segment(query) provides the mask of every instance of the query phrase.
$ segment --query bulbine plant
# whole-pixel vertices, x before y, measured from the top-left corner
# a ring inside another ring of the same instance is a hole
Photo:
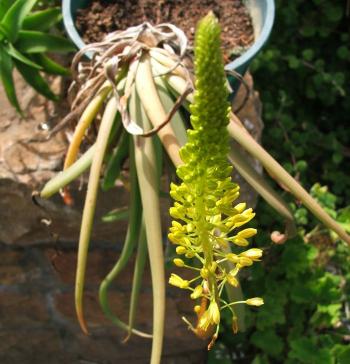
[[[153,339],[151,363],[160,363],[165,316],[165,276],[159,196],[162,167],[163,147],[183,182],[178,186],[172,184],[171,195],[176,201],[170,212],[173,218],[182,222],[173,222],[169,238],[177,245],[176,251],[189,259],[194,258],[199,264],[179,258],[174,261],[176,265],[190,267],[199,274],[189,282],[175,275],[171,276],[170,283],[192,291],[192,298],[200,300],[200,304],[194,306],[199,318],[196,327],[190,326],[197,335],[215,341],[219,328],[221,309],[228,309],[232,312],[234,332],[242,327],[237,314],[239,302],[257,306],[264,302],[259,298],[243,299],[238,286],[237,274],[239,270],[260,259],[262,252],[258,249],[238,250],[248,244],[247,238],[256,234],[254,229],[235,230],[255,216],[244,204],[233,204],[240,190],[230,179],[231,167],[227,161],[227,145],[230,135],[263,164],[266,169],[329,227],[345,240],[350,240],[340,226],[328,216],[296,181],[251,137],[234,114],[228,111],[219,42],[219,28],[212,14],[201,23],[196,48],[196,80],[193,86],[192,57],[188,50],[186,38],[181,30],[170,24],[154,26],[147,23],[108,35],[102,42],[91,44],[79,52],[73,60],[72,69],[74,80],[70,91],[75,95],[72,105],[72,112],[49,133],[49,137],[75,118],[79,118],[64,162],[64,170],[45,185],[40,194],[42,198],[47,198],[60,191],[67,193],[67,185],[90,168],[79,242],[75,297],[76,312],[82,331],[89,332],[83,313],[83,295],[89,244],[99,186],[103,191],[113,187],[122,170],[129,166],[130,205],[127,216],[129,221],[127,234],[119,260],[101,284],[99,295],[102,308],[106,315],[129,335],[134,334]],[[293,234],[293,216],[287,205],[262,177],[258,175],[235,148],[231,147],[228,154],[229,160],[247,180],[287,221],[286,233],[278,235],[279,242]],[[128,323],[122,322],[113,312],[108,300],[108,289],[136,250],[136,259]],[[148,251],[153,289],[153,335],[135,329],[135,315],[143,270]],[[82,142],[94,136],[94,128],[97,132],[96,141],[79,157]],[[190,104],[192,129],[186,132],[190,125],[182,115],[180,105],[188,109]],[[117,211],[112,215],[115,220],[125,217],[125,211]],[[86,52],[92,56],[91,62],[81,58]],[[225,287],[229,300],[224,300],[221,294]]]
[[[3,0],[0,4],[0,78],[9,101],[20,113],[21,109],[17,97],[13,77],[13,71],[15,67],[26,82],[38,92],[49,99],[57,101],[58,97],[51,90],[48,84],[39,72],[57,75],[66,75],[70,72],[65,68],[58,64],[45,54],[49,52],[56,53],[63,53],[72,51],[75,49],[71,42],[60,36],[49,34],[49,30],[59,22],[62,17],[60,8],[50,8],[42,10],[32,11],[38,0]]]
[[[196,274],[192,280],[185,280],[175,274],[171,275],[169,283],[180,288],[192,291],[191,298],[201,303],[193,307],[198,316],[198,323],[195,328],[189,324],[193,332],[201,338],[212,337],[208,349],[212,346],[218,336],[220,320],[220,311],[226,308],[231,311],[233,331],[238,332],[238,321],[234,305],[242,303],[258,306],[263,304],[263,300],[257,297],[242,301],[228,302],[221,297],[226,284],[238,287],[237,275],[242,268],[250,266],[262,257],[262,250],[254,248],[239,252],[231,253],[231,245],[238,247],[247,247],[249,238],[256,234],[256,229],[250,228],[236,230],[251,220],[255,215],[251,208],[247,209],[245,203],[233,204],[239,195],[239,186],[231,181],[232,167],[227,159],[229,148],[229,137],[227,129],[230,111],[226,81],[220,46],[220,28],[214,14],[208,14],[198,25],[195,41],[195,89],[193,102],[190,106],[192,128],[187,131],[188,141],[180,150],[180,156],[183,162],[177,169],[177,175],[182,181],[181,185],[172,184],[170,194],[175,201],[170,213],[173,218],[182,222],[173,221],[168,238],[177,245],[176,252],[181,257],[192,258],[199,264],[187,263],[181,258],[174,259],[174,265],[193,270]]]

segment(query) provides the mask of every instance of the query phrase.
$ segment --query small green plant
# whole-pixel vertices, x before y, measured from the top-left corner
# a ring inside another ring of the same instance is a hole
[[[35,89],[39,93],[52,100],[57,100],[57,96],[52,92],[49,86],[40,73],[63,75],[69,74],[68,70],[58,64],[45,54],[49,52],[57,53],[74,51],[74,47],[71,42],[60,36],[47,33],[49,30],[60,21],[62,17],[60,8],[56,7],[30,12],[37,2],[37,0],[4,0],[0,2],[0,77],[7,96],[11,104],[16,108],[18,112],[22,112],[17,98],[13,77],[13,71],[15,67],[27,83]]]

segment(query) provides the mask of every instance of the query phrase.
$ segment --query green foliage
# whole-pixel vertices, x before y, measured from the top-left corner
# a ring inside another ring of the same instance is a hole
[[[308,1],[298,0],[286,2],[277,0],[276,20],[271,38],[266,49],[252,65],[256,87],[262,91],[260,94],[264,105],[264,122],[266,127],[263,136],[263,143],[266,149],[308,188],[317,181],[327,185],[340,199],[343,204],[350,199],[350,179],[347,173],[350,169],[350,155],[349,151],[350,139],[348,120],[350,109],[350,95],[349,91],[350,73],[350,49],[349,16],[345,15],[346,1],[337,2],[330,0]]]
[[[45,4],[38,3],[37,0],[3,0],[0,4],[0,78],[4,87],[7,96],[11,104],[20,112],[20,106],[17,99],[13,76],[13,69],[16,68],[28,84],[32,86],[35,90],[49,99],[56,100],[57,96],[51,91],[49,86],[42,76],[40,72],[51,74],[67,75],[69,71],[44,55],[48,52],[68,52],[74,50],[73,45],[63,37],[55,35],[49,33],[49,30],[57,24],[61,19],[61,9],[57,7],[42,9]],[[31,11],[35,5],[38,5],[38,9]]]
[[[350,202],[349,152],[350,138],[348,120],[350,109],[349,86],[350,76],[349,17],[345,16],[346,1],[317,0],[309,1],[297,0],[288,2],[276,0],[277,9],[275,25],[268,45],[252,66],[255,84],[264,105],[263,118],[265,125],[263,136],[264,147],[290,172],[306,186],[327,212],[341,224],[345,230],[350,231],[350,207],[338,209]],[[350,352],[348,339],[350,330],[350,319],[348,311],[350,292],[350,256],[349,247],[338,239],[332,232],[320,225],[308,211],[296,201],[289,199],[299,228],[299,236],[281,246],[267,245],[270,240],[268,232],[277,225],[276,216],[262,200],[258,204],[257,213],[260,232],[256,240],[256,245],[265,249],[263,264],[252,268],[249,280],[243,281],[244,295],[254,294],[263,296],[265,303],[257,312],[247,312],[248,331],[232,337],[229,322],[226,323],[227,334],[219,337],[233,363],[273,364],[315,364],[324,363],[341,364],[350,363]]]

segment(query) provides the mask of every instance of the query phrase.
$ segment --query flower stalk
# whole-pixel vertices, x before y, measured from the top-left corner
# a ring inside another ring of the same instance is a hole
[[[184,280],[179,276],[173,274],[170,278],[169,283],[183,289],[192,290],[191,298],[201,299],[201,304],[195,307],[198,317],[196,329],[190,323],[190,327],[196,335],[204,339],[211,337],[208,349],[212,347],[218,335],[221,313],[221,306],[229,308],[234,318],[237,318],[231,306],[235,302],[227,304],[221,297],[225,284],[238,285],[237,274],[243,268],[251,265],[261,257],[261,249],[250,249],[237,255],[222,249],[232,245],[243,247],[248,245],[248,239],[256,234],[256,229],[248,228],[236,232],[236,230],[251,220],[255,214],[242,203],[234,205],[234,201],[239,197],[239,186],[231,181],[232,167],[227,160],[229,148],[229,136],[227,130],[230,108],[227,101],[228,93],[220,46],[220,28],[214,15],[210,12],[198,25],[195,40],[195,90],[192,104],[190,105],[192,129],[187,131],[188,141],[180,151],[180,156],[183,162],[177,169],[177,175],[182,181],[181,185],[171,184],[171,197],[176,201],[170,211],[170,215],[177,221],[173,221],[168,238],[177,246],[177,252],[186,257],[198,259],[200,267],[200,284],[192,289],[191,284],[196,278],[190,281]],[[188,267],[181,258],[173,261],[178,266]],[[229,259],[234,266],[229,272],[224,262]]]

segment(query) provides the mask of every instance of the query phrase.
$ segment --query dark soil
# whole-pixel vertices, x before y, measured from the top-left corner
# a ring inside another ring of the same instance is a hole
[[[219,19],[222,29],[222,38],[223,46],[227,55],[237,55],[252,44],[254,40],[254,35],[252,23],[249,13],[241,0],[128,0],[92,0],[91,4],[88,8],[79,10],[77,14],[76,25],[85,42],[89,43],[102,40],[106,34],[115,30],[122,30],[128,27],[137,25],[147,21],[153,24],[158,24],[164,22],[170,22],[184,30],[191,44],[193,44],[194,32],[197,21],[212,10]]]

